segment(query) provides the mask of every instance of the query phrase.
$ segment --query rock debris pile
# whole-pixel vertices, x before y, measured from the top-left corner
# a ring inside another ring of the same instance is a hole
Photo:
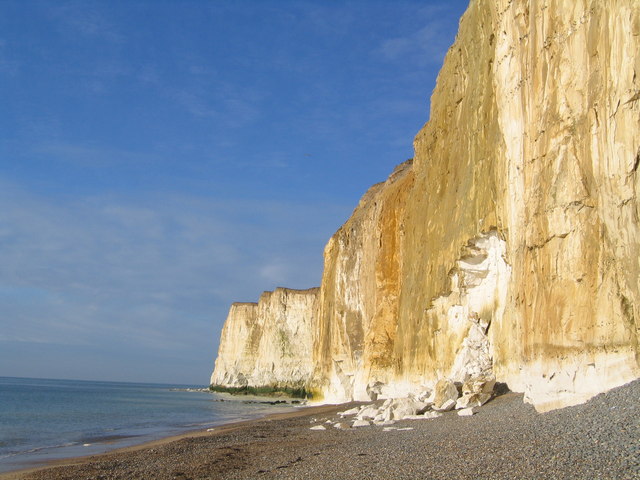
[[[437,382],[433,390],[426,390],[418,394],[414,394],[404,398],[388,398],[380,406],[375,403],[367,404],[337,413],[341,418],[353,417],[351,424],[352,428],[374,425],[386,427],[385,431],[391,428],[387,428],[400,420],[418,420],[438,418],[446,411],[457,410],[459,416],[470,416],[476,413],[480,407],[492,398],[496,382],[494,377],[477,377],[460,384],[447,379],[442,379]],[[339,422],[332,426],[339,429],[349,428],[343,423]],[[326,430],[323,426],[317,425],[310,428],[314,430]]]

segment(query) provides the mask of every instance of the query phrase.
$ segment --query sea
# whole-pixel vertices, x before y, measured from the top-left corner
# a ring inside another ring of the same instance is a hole
[[[0,473],[42,465],[53,460],[96,454],[194,430],[202,430],[238,421],[259,418],[271,413],[290,411],[296,407],[290,404],[283,404],[256,397],[240,397],[210,392],[200,386],[192,385],[176,385],[0,377]]]

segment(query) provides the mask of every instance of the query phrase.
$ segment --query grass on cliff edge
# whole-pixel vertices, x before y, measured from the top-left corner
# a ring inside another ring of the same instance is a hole
[[[218,385],[210,385],[209,390],[213,392],[224,393],[229,393],[233,395],[249,395],[274,397],[279,396],[285,396],[293,398],[301,398],[312,399],[312,393],[304,388],[302,387],[297,388],[289,387],[274,387],[270,386],[256,387],[248,386],[234,387],[230,387]]]

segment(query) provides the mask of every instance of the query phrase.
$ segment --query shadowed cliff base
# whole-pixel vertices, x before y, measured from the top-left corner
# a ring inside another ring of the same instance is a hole
[[[311,399],[313,396],[312,392],[303,387],[273,386],[243,386],[235,387],[216,385],[210,385],[209,390],[213,392],[222,393],[228,393],[232,395],[249,395],[275,397],[286,397],[300,399]]]
[[[613,479],[631,479],[640,477],[640,451],[638,447],[640,406],[640,380],[597,396],[585,404],[541,414],[522,401],[522,395],[511,393],[499,396],[484,406],[480,412],[470,417],[460,417],[451,411],[436,419],[398,422],[396,430],[384,431],[383,427],[371,427],[340,429],[331,426],[337,422],[349,423],[336,414],[346,406],[304,409],[294,414],[254,421],[172,441],[70,462],[78,464],[49,468],[35,472],[0,475],[0,480],[158,479],[304,479],[308,478],[355,479],[537,479],[545,478],[580,479],[590,478]],[[324,430],[309,430],[315,426],[324,426]]]

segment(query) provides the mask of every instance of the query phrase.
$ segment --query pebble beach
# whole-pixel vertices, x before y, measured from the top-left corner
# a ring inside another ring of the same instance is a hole
[[[640,479],[640,380],[593,398],[585,404],[541,414],[524,402],[521,394],[508,393],[494,398],[471,417],[460,417],[454,410],[434,419],[399,421],[389,430],[379,426],[351,428],[349,418],[342,418],[337,414],[355,404],[304,408],[289,414],[273,415],[266,418],[217,428],[212,431],[192,433],[97,456],[67,460],[40,468],[0,475],[0,480],[165,479],[473,479]],[[341,423],[346,429],[335,428],[335,423]]]

